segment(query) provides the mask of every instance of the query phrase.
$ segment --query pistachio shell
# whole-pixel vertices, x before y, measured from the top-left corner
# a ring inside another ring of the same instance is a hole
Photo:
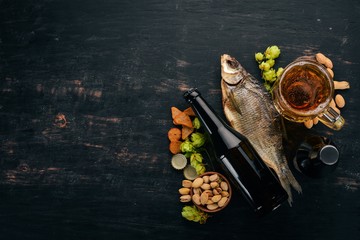
[[[209,179],[211,182],[216,181],[220,178],[219,177],[218,174],[214,174],[210,176]]]
[[[229,197],[230,193],[229,195],[229,192],[225,191],[222,191],[221,194],[222,197]]]
[[[191,200],[191,196],[189,195],[183,195],[181,196],[180,197],[180,202],[190,202]]]
[[[211,198],[211,199],[214,203],[219,202],[222,198],[222,196],[220,195],[216,195]]]
[[[212,210],[214,210],[218,208],[219,207],[218,204],[214,204],[216,203],[207,205],[207,209]]]
[[[202,192],[200,188],[193,188],[193,193],[195,194],[199,194],[199,196]]]
[[[222,189],[224,191],[228,191],[228,186],[227,182],[223,181],[220,183],[221,190]]]
[[[195,188],[196,188],[200,187],[203,183],[204,182],[203,178],[196,178],[192,183],[192,187]]]
[[[210,190],[207,190],[203,191],[207,194],[208,194],[209,197],[212,197],[214,195],[212,191]]]
[[[217,188],[219,186],[218,182],[211,182],[210,185],[212,189]]]
[[[204,183],[209,183],[209,177],[210,176],[207,175],[203,176]]]
[[[200,199],[200,195],[198,194],[194,194],[192,197],[193,202],[198,205],[202,204],[201,203]]]
[[[179,193],[182,195],[188,195],[190,192],[190,188],[183,188],[185,187],[179,189]]]
[[[205,205],[209,199],[209,197],[207,193],[203,192],[200,197],[200,201],[202,205]]]
[[[188,180],[183,180],[182,182],[182,186],[188,188],[190,188],[192,185],[192,181]]]
[[[211,188],[210,184],[205,183],[201,185],[201,189],[206,190],[212,189]]]
[[[214,202],[210,199],[209,199],[206,204],[209,205],[210,204],[214,204]]]
[[[228,197],[222,197],[224,198],[220,198],[222,199],[217,203],[219,207],[223,207],[228,200]]]

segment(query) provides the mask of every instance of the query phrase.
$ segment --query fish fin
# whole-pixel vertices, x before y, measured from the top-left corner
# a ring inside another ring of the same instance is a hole
[[[233,89],[227,89],[227,95],[229,100],[235,109],[237,113],[238,112],[241,116],[242,115],[241,111],[237,103],[236,102],[233,91],[231,90]]]

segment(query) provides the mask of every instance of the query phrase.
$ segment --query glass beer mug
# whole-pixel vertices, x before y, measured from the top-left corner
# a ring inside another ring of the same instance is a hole
[[[273,91],[273,98],[275,107],[280,114],[285,118],[294,122],[304,122],[318,117],[320,121],[328,127],[335,130],[340,130],[345,122],[344,118],[330,106],[334,93],[334,84],[332,78],[324,66],[316,61],[315,58],[305,56],[297,59],[288,65],[275,85]]]

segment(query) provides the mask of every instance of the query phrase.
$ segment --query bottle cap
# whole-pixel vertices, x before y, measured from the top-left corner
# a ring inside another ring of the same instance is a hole
[[[200,93],[196,88],[193,88],[189,89],[189,90],[185,92],[183,96],[186,100],[192,102],[190,101],[200,95]]]
[[[178,170],[181,170],[185,168],[187,164],[187,158],[182,154],[181,153],[173,155],[172,160],[171,158],[171,163],[174,168]]]
[[[189,165],[187,165],[184,169],[183,173],[184,173],[185,178],[189,180],[193,180],[197,178],[198,175],[195,168],[193,166]]]
[[[320,159],[324,164],[329,165],[333,165],[338,161],[339,157],[339,152],[337,148],[335,146],[331,145],[326,145],[320,150],[319,155]]]

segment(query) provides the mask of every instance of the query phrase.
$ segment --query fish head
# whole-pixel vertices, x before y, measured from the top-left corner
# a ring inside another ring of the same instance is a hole
[[[238,84],[242,82],[248,74],[238,61],[233,57],[227,54],[223,54],[221,57],[221,75],[226,84],[233,86]]]

